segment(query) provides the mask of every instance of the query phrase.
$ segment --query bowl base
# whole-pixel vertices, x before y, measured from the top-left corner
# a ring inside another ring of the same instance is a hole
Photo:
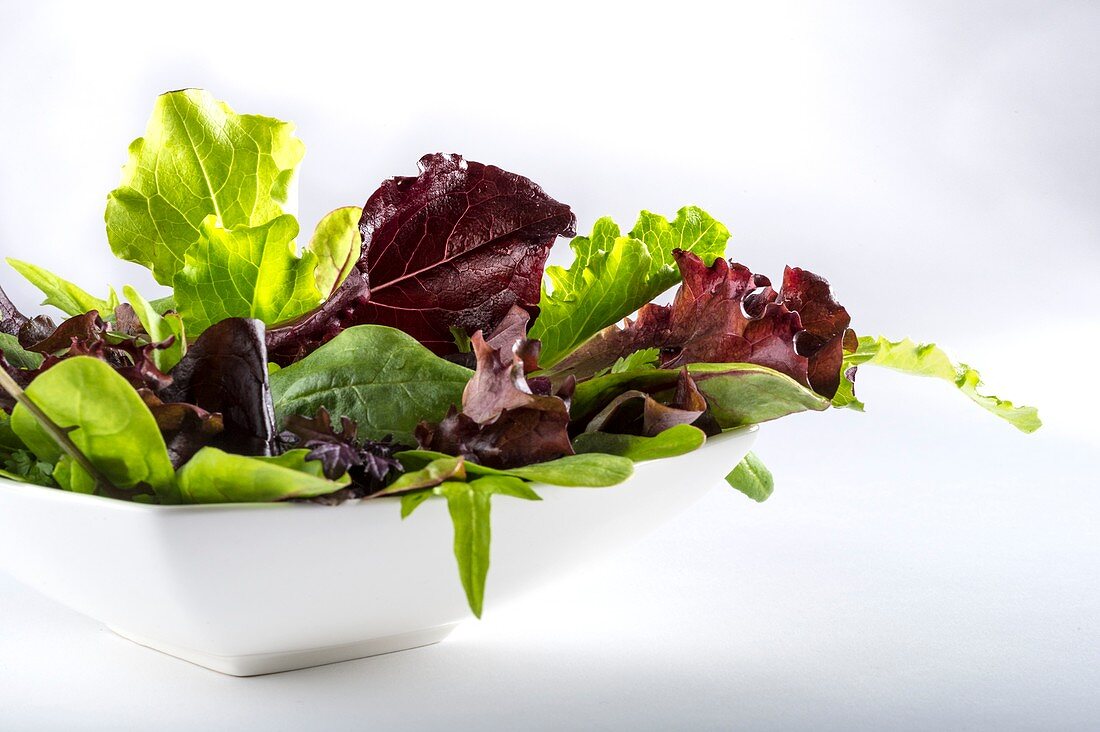
[[[242,677],[284,672],[396,652],[435,644],[447,637],[458,623],[446,625],[390,636],[325,647],[284,652],[254,654],[231,656],[215,654],[181,647],[108,626],[112,631],[121,637],[143,646],[224,674]]]

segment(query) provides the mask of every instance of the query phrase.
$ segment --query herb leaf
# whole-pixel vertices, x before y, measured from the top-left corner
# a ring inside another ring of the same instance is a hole
[[[470,370],[437,357],[402,331],[380,326],[359,326],[348,329],[304,359],[272,374],[270,378],[276,412],[282,418],[291,415],[313,415],[324,406],[330,413],[349,417],[357,423],[361,438],[379,440],[390,434],[400,443],[414,443],[413,433],[420,419],[442,419],[449,406],[460,402],[464,387],[471,377]]]
[[[881,366],[912,375],[938,378],[955,384],[960,391],[980,406],[1026,433],[1035,432],[1042,424],[1035,407],[1016,406],[1010,401],[978,393],[981,382],[979,373],[967,365],[953,363],[944,351],[933,344],[918,344],[907,338],[900,341],[890,341],[884,337],[859,337],[858,349],[853,353],[845,355],[845,367],[865,364]]]
[[[292,135],[293,124],[257,115],[239,115],[204,90],[188,89],[160,95],[144,136],[131,143],[121,185],[110,194],[105,216],[109,243],[117,256],[149,267],[159,283],[169,285],[184,266],[184,254],[201,236],[200,226],[207,216],[214,215],[219,225],[227,229],[259,226],[283,214],[292,177],[304,153],[303,143]]]
[[[730,232],[698,207],[684,207],[673,222],[644,210],[633,230],[625,237],[611,218],[597,220],[590,237],[576,237],[570,243],[576,258],[568,270],[554,265],[547,268],[546,273],[552,287],[543,286],[538,317],[531,329],[531,338],[542,340],[541,365],[550,367],[598,331],[626,317],[681,280],[672,254],[677,249],[695,253],[708,265],[723,254]]]
[[[762,502],[772,494],[774,486],[774,481],[770,472],[751,450],[745,457],[726,477],[726,481],[733,487],[755,501]]]

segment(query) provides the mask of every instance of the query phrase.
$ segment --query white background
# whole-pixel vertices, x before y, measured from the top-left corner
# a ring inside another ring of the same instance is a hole
[[[450,151],[525,174],[576,209],[582,232],[607,213],[628,227],[641,207],[671,215],[681,204],[700,204],[733,230],[729,256],[776,277],[787,262],[828,275],[861,332],[935,340],[979,368],[995,392],[1041,408],[1047,427],[1027,437],[972,407],[949,387],[866,370],[859,385],[870,412],[806,415],[764,427],[757,450],[777,477],[776,495],[762,506],[720,491],[638,547],[521,603],[496,608],[490,585],[487,616],[433,648],[253,680],[223,677],[137,647],[0,576],[0,729],[24,729],[778,729],[1095,729],[1099,724],[1100,513],[1095,388],[1100,336],[1096,291],[1100,268],[1100,5],[1082,2],[744,3],[722,10],[686,2],[610,6],[566,3],[329,5],[325,3],[0,3],[0,254],[33,260],[101,295],[107,282],[152,288],[145,270],[112,259],[102,230],[105,195],[117,185],[128,142],[141,134],[157,92],[204,85],[239,110],[294,120],[308,147],[300,185],[303,228],[337,205],[362,204],[383,177],[412,173],[422,152]],[[0,282],[27,309],[40,298],[9,269]]]

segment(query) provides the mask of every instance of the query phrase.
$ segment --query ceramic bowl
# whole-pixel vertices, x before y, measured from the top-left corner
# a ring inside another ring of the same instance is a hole
[[[242,676],[278,672],[434,644],[447,636],[457,623],[470,617],[452,553],[453,532],[444,500],[431,498],[406,520],[401,520],[398,499],[351,502],[338,506],[292,503],[151,506],[0,480],[0,570],[137,643],[223,673]],[[757,436],[755,426],[718,435],[693,454],[638,464],[631,479],[611,488],[570,488],[536,485],[541,503],[498,497],[493,500],[491,562],[486,591],[486,610],[633,543],[696,502],[745,456]]]

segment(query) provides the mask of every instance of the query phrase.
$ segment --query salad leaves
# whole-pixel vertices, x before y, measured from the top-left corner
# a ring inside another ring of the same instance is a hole
[[[304,154],[304,144],[293,135],[294,125],[268,117],[238,114],[204,90],[188,89],[164,94],[158,97],[144,136],[132,142],[120,186],[110,193],[105,217],[108,242],[118,257],[147,266],[162,285],[173,285],[176,274],[184,268],[186,251],[203,236],[202,224],[211,214],[223,229],[260,226],[285,213],[293,177]]]
[[[727,228],[696,207],[683,207],[673,222],[644,210],[635,226],[625,237],[611,218],[597,219],[590,237],[577,236],[570,242],[576,261],[569,269],[553,266],[545,269],[549,285],[544,285],[539,302],[539,316],[531,329],[531,338],[542,342],[541,365],[549,368],[598,331],[623,319],[680,281],[673,253],[677,250],[695,253],[708,265],[724,253],[729,234]]]
[[[427,500],[445,500],[454,526],[454,553],[470,608],[481,616],[489,567],[493,495],[537,501],[536,485],[591,488],[614,486],[631,477],[635,463],[687,454],[704,446],[708,436],[801,412],[864,408],[854,389],[858,369],[869,364],[948,381],[981,406],[1027,433],[1041,426],[1036,410],[981,393],[977,370],[951,361],[937,346],[858,335],[826,279],[804,269],[786,267],[780,285],[725,257],[729,230],[698,207],[682,207],[672,220],[644,210],[626,235],[609,217],[569,243],[575,259],[569,267],[543,267],[556,238],[575,234],[574,212],[527,177],[452,154],[425,154],[416,175],[387,178],[360,206],[338,206],[318,222],[306,246],[299,246],[292,185],[305,151],[290,122],[235,111],[205,91],[190,89],[161,95],[143,137],[132,143],[120,186],[109,194],[105,220],[108,244],[118,256],[147,267],[172,294],[150,301],[129,286],[101,298],[31,263],[8,259],[67,319],[25,315],[0,291],[0,475],[53,488],[155,503],[392,500],[406,518]],[[725,478],[732,487],[758,502],[771,495],[775,480],[751,452]],[[680,283],[670,306],[651,300]]]
[[[133,387],[102,360],[80,355],[57,364],[38,376],[26,389],[26,396],[56,424],[69,432],[70,440],[114,486],[126,490],[148,491],[163,503],[178,503],[173,469],[163,439],[154,419]],[[17,404],[11,415],[11,426],[17,436],[40,459],[50,463],[70,460],[48,429],[24,404]],[[81,465],[70,465],[64,474],[53,473],[63,487],[81,492],[92,492],[97,482]]]
[[[468,369],[438,358],[408,335],[393,328],[366,325],[349,328],[330,342],[296,363],[270,375],[275,410],[281,415],[314,415],[323,407],[334,415],[346,416],[356,422],[361,436],[374,441],[389,437],[402,444],[416,443],[413,433],[422,419],[442,419],[450,405],[458,403],[471,374]]]

